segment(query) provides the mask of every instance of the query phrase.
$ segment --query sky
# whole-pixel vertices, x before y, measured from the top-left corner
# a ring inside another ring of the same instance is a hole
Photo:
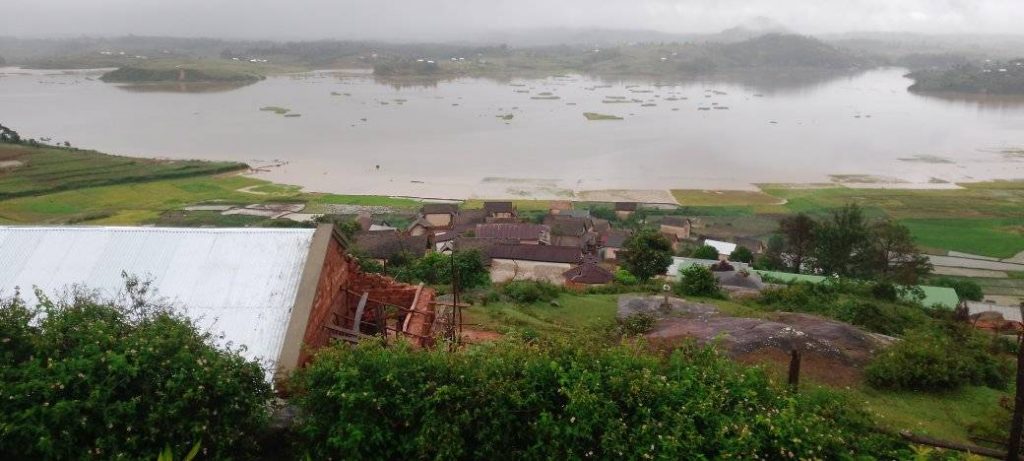
[[[141,35],[262,39],[328,39],[456,40],[473,38],[495,32],[520,31],[539,28],[572,28],[643,29],[674,33],[710,33],[766,17],[797,33],[814,34],[872,31],[929,33],[976,33],[1019,34],[1024,28],[1024,0],[25,0],[0,0],[0,36],[40,37],[88,35],[92,36]]]

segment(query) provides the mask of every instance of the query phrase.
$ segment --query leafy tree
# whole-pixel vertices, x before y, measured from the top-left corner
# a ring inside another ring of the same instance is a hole
[[[920,277],[931,272],[932,266],[927,257],[920,254],[907,227],[886,219],[870,225],[870,237],[865,245],[863,257],[859,258],[862,264],[861,273],[870,277],[903,285],[912,285],[917,283]]]
[[[719,253],[717,249],[709,245],[703,245],[693,250],[690,256],[693,258],[700,259],[717,260],[719,257]]]
[[[734,261],[748,263],[752,263],[754,256],[751,250],[743,246],[738,246],[730,255],[729,260]]]
[[[671,243],[662,235],[652,229],[643,229],[631,236],[625,244],[622,266],[641,281],[646,281],[655,276],[663,274],[672,262],[672,250]]]
[[[855,204],[850,204],[832,212],[829,218],[818,225],[814,233],[816,265],[824,273],[830,275],[834,274],[844,276],[856,275],[862,266],[860,262],[864,257],[870,234],[867,222],[860,207]]]
[[[22,142],[22,139],[18,133],[12,129],[11,129],[0,124],[0,142],[4,143],[8,143],[17,144]]]
[[[629,286],[635,285],[638,283],[638,279],[632,274],[627,270],[619,268],[614,274],[614,281],[619,284]]]
[[[678,293],[682,295],[697,296],[718,296],[720,293],[720,286],[718,281],[711,270],[704,266],[695,264],[691,266],[680,270],[680,281],[677,287]]]
[[[980,285],[975,282],[970,280],[956,279],[943,277],[929,282],[933,285],[937,286],[954,288],[961,300],[982,301],[984,297],[983,291]]]
[[[149,459],[169,447],[174,453],[186,453],[200,441],[208,459],[252,458],[257,448],[253,435],[263,430],[269,418],[267,405],[273,394],[259,363],[242,358],[238,350],[214,346],[215,338],[166,306],[151,305],[145,298],[146,285],[129,282],[129,300],[117,303],[100,300],[79,291],[69,301],[53,302],[44,297],[38,310],[17,299],[0,302],[0,458],[50,460],[83,459]]]
[[[421,282],[433,285],[448,285],[452,283],[452,274],[453,256],[460,288],[469,289],[484,286],[490,283],[490,275],[478,250],[455,251],[454,255],[433,252],[421,258],[414,259],[401,266],[388,268],[390,272],[398,279],[407,282]]]
[[[348,240],[352,240],[361,229],[360,224],[355,220],[350,218],[346,218],[336,215],[323,215],[316,218],[314,222],[321,223],[326,223],[333,224],[338,232]]]
[[[791,260],[790,272],[800,273],[806,259],[812,255],[815,250],[815,233],[818,223],[812,218],[802,212],[794,216],[783,218],[779,224],[779,233],[782,237],[784,244],[782,250]],[[778,260],[782,261],[781,252]]]
[[[782,236],[778,234],[774,234],[768,240],[766,250],[763,255],[757,258],[754,265],[757,269],[772,270],[778,270],[785,269],[785,263],[783,259],[783,253],[785,242]]]

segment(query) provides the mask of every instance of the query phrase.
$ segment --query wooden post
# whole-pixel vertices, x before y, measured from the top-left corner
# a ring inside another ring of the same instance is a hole
[[[1007,446],[1007,460],[1018,460],[1020,451],[1022,432],[1024,432],[1024,344],[1018,338],[1017,368],[1016,385],[1013,416],[1012,417],[1010,436]],[[1024,318],[1024,302],[1021,302],[1020,307],[1023,320]]]
[[[800,351],[794,348],[791,352],[791,361],[789,367],[788,383],[793,391],[797,391],[799,384],[800,367],[801,357]]]

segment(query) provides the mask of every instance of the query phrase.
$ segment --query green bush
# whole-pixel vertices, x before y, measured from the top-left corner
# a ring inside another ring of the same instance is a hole
[[[525,281],[513,281],[506,284],[502,287],[502,291],[509,299],[518,304],[531,304],[539,302],[549,302],[556,299],[562,292],[562,288],[549,282],[543,281],[523,280]]]
[[[754,255],[751,250],[743,246],[737,246],[735,250],[731,253],[729,257],[730,261],[734,261],[748,263],[752,263],[754,259]]]
[[[680,270],[680,280],[677,286],[677,290],[678,294],[688,296],[720,296],[720,286],[718,280],[709,268],[696,264]]]
[[[874,298],[887,301],[895,301],[899,298],[899,294],[895,285],[888,282],[879,282],[872,285],[871,291]]]
[[[713,260],[719,260],[719,254],[718,250],[713,247],[709,245],[703,245],[693,250],[689,257],[698,259]]]
[[[398,280],[411,283],[420,282],[432,285],[452,285],[452,255],[434,252],[420,258],[407,259],[401,264],[387,269]],[[454,261],[460,287],[464,289],[469,289],[487,286],[490,282],[490,275],[478,250],[456,251]]]
[[[917,304],[879,300],[871,294],[875,285],[853,282],[837,281],[835,282],[817,283],[799,282],[786,286],[764,289],[758,302],[762,308],[814,314],[853,324],[873,332],[891,335],[901,335],[908,329],[931,322],[932,318],[926,309]]]
[[[268,402],[272,395],[262,367],[231,350],[215,348],[211,335],[199,332],[191,320],[165,309],[134,302],[128,305],[101,302],[86,296],[75,296],[72,302],[42,302],[40,310],[28,308],[19,300],[0,301],[0,458],[51,460],[88,459],[148,459],[170,447],[174,453],[184,454],[201,441],[205,459],[248,458],[256,448],[255,437],[268,421]]]
[[[625,269],[618,269],[614,274],[614,281],[619,284],[627,286],[632,286],[638,284],[639,282],[638,278]]]
[[[641,313],[630,315],[623,319],[618,320],[620,334],[627,336],[634,336],[643,335],[652,331],[658,319],[653,314]]]
[[[974,331],[962,326],[948,325],[941,327],[925,327],[908,332],[904,339],[881,352],[865,369],[866,382],[875,388],[939,392],[953,390],[966,385],[983,385],[998,389],[1005,389],[1010,379],[1010,364],[1003,359],[989,353],[986,347],[986,341]]]
[[[851,401],[819,390],[796,395],[774,385],[761,370],[739,367],[711,350],[684,347],[667,357],[628,347],[563,346],[505,341],[453,353],[367,344],[356,347],[335,347],[321,351],[310,365],[295,376],[296,401],[304,415],[298,431],[312,459],[481,459],[496,460],[599,459],[890,459],[906,457],[906,447],[895,438],[873,432],[871,419]]]

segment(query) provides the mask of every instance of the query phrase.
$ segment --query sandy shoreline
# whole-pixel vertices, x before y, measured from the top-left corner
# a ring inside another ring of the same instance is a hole
[[[991,179],[953,183],[918,183],[903,181],[882,181],[856,182],[841,181],[823,182],[769,182],[757,184],[738,184],[709,180],[699,182],[689,181],[674,187],[636,189],[627,187],[587,188],[587,183],[569,184],[566,180],[514,178],[482,178],[476,183],[467,183],[464,178],[436,178],[424,180],[377,175],[369,173],[360,178],[339,180],[324,173],[324,178],[311,178],[300,186],[305,192],[352,195],[397,197],[431,201],[449,201],[483,199],[526,200],[564,200],[598,202],[628,201],[641,203],[683,205],[673,194],[672,190],[694,190],[712,192],[761,192],[765,186],[798,189],[848,188],[853,189],[924,190],[946,190],[963,188],[958,184],[996,180],[1018,181],[1024,178]],[[272,168],[263,167],[244,174],[248,176],[281,184],[291,184],[289,174],[277,174],[280,167]]]

